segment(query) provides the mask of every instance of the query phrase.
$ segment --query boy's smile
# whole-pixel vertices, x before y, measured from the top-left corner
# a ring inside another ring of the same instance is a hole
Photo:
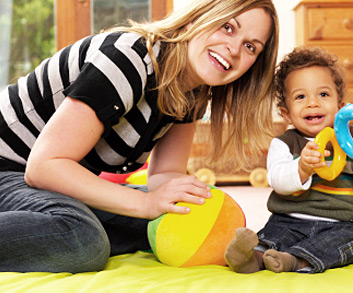
[[[304,136],[311,137],[315,137],[320,131],[326,127],[333,127],[335,116],[340,107],[338,100],[339,99],[334,81],[331,72],[327,68],[319,66],[314,66],[306,68],[299,69],[292,72],[288,75],[285,81],[286,91],[286,100],[287,108],[281,108],[282,115],[287,122],[294,125]]]

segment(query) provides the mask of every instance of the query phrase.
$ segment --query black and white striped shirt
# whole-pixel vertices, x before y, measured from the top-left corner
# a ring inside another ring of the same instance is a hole
[[[74,44],[59,51],[54,56],[43,61],[34,71],[19,79],[17,84],[7,87],[0,95],[0,170],[24,170],[31,149],[37,137],[49,119],[67,96],[83,101],[94,109],[99,119],[103,122],[105,129],[102,137],[81,163],[88,168],[97,173],[103,171],[121,173],[130,172],[142,166],[156,142],[161,138],[176,121],[169,116],[161,116],[157,106],[157,99],[156,82],[151,59],[139,34],[115,32],[116,33],[104,33],[82,39]],[[161,52],[158,42],[153,49],[156,56]]]

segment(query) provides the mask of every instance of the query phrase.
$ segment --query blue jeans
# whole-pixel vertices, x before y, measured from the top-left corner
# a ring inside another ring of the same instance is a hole
[[[330,268],[339,267],[353,263],[353,222],[340,222],[312,221],[295,218],[285,215],[273,214],[263,229],[258,232],[260,243],[279,251],[286,252],[303,259],[309,262],[313,268],[310,273],[322,272]]]
[[[150,249],[146,233],[148,220],[131,218],[91,209],[81,202],[58,193],[31,188],[24,181],[24,172],[1,171],[0,176],[0,271],[28,272],[33,271],[58,272],[69,272],[73,273],[89,271],[98,271],[103,269],[106,262],[110,255],[132,252],[141,249]]]

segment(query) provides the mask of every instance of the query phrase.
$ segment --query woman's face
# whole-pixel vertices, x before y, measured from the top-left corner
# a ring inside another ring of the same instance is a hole
[[[189,41],[188,46],[188,87],[192,89],[204,84],[212,86],[222,85],[230,83],[236,80],[240,77],[253,65],[261,51],[264,49],[265,44],[268,39],[270,34],[272,21],[268,13],[262,8],[256,8],[247,11],[230,20],[215,32],[203,32],[198,34]]]

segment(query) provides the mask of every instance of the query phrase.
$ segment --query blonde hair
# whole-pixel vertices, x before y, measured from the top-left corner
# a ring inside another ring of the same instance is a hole
[[[189,3],[184,9],[175,11],[163,20],[146,23],[136,23],[131,21],[131,27],[127,28],[118,27],[114,30],[134,31],[144,36],[148,50],[151,56],[159,83],[158,105],[162,113],[181,119],[191,111],[196,115],[203,114],[210,100],[211,108],[211,132],[212,142],[211,158],[215,167],[220,166],[232,156],[235,168],[246,168],[253,159],[248,155],[259,153],[264,147],[263,143],[270,134],[272,129],[272,105],[271,84],[277,56],[278,46],[278,22],[276,10],[271,0],[197,0]],[[183,82],[186,78],[188,41],[200,32],[217,30],[231,19],[244,12],[254,8],[264,8],[272,20],[272,30],[264,48],[251,68],[241,77],[233,83],[222,86],[210,87],[206,85],[201,86],[196,96],[193,92],[184,93],[183,88]],[[159,40],[163,49],[159,61],[154,57],[152,46]],[[226,135],[221,134],[226,121],[228,125]]]

